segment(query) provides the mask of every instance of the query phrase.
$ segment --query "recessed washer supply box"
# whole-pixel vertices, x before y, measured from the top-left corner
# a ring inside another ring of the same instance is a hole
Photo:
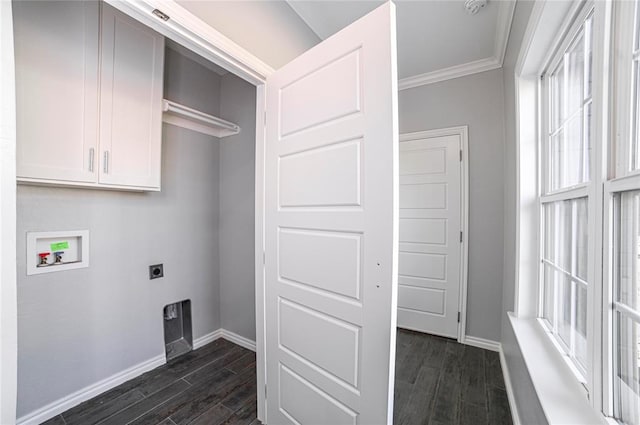
[[[89,230],[77,230],[75,231],[33,232],[27,232],[27,275],[31,275],[54,272],[89,267]],[[46,264],[41,264],[40,254],[49,253]],[[55,256],[55,252],[64,252],[61,256],[61,261],[56,262]]]

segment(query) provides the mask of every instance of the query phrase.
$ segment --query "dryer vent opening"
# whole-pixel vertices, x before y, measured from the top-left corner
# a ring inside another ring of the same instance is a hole
[[[192,334],[191,305],[190,300],[182,301],[166,305],[163,309],[164,335],[165,339],[165,349],[167,361],[171,360],[183,354],[192,350],[193,342]]]

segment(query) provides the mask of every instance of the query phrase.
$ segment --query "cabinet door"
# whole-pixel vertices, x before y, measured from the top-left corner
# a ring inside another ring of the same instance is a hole
[[[101,51],[100,152],[99,184],[126,186],[156,189],[160,187],[163,73],[164,37],[111,7],[103,3]]]
[[[19,180],[31,179],[70,182],[96,182],[96,164],[93,155],[97,155],[98,119],[98,60],[99,6],[97,2],[59,1],[13,1],[15,42],[17,110],[17,175]]]

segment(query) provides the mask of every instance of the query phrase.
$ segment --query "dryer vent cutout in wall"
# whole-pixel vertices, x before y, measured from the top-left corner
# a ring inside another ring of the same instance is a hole
[[[171,360],[192,350],[193,344],[190,300],[183,301],[166,305],[163,309],[164,335],[165,339],[165,349],[167,361]]]

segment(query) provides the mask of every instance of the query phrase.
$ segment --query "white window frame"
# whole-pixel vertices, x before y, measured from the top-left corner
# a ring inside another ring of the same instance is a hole
[[[516,284],[514,313],[510,316],[511,324],[543,409],[550,423],[591,423],[612,420],[603,416],[602,367],[602,265],[603,183],[606,172],[606,147],[603,142],[608,140],[608,103],[603,101],[609,94],[608,50],[610,43],[611,17],[611,1],[591,1],[556,2],[549,0],[535,3],[523,41],[515,72],[516,85],[517,149],[518,160],[516,250]],[[564,40],[573,38],[568,36],[579,17],[585,18],[588,7],[594,7],[592,50],[592,90],[590,176],[589,183],[547,194],[547,201],[574,198],[579,194],[588,196],[588,233],[590,237],[588,251],[587,363],[585,376],[581,377],[574,366],[555,346],[538,317],[540,312],[541,236],[540,197],[543,185],[539,165],[542,153],[539,149],[544,133],[540,78]],[[539,161],[531,165],[533,156]],[[526,351],[534,351],[538,358]]]
[[[602,355],[603,380],[602,384],[603,412],[607,417],[614,417],[616,413],[615,398],[617,370],[616,339],[616,315],[619,311],[627,316],[634,316],[624,306],[616,302],[616,258],[617,244],[615,232],[615,223],[617,219],[616,197],[623,192],[640,190],[640,166],[632,170],[632,150],[634,126],[639,110],[634,112],[632,104],[634,100],[633,92],[634,87],[632,65],[634,58],[640,56],[637,52],[633,54],[635,28],[640,25],[635,8],[640,6],[640,2],[615,2],[612,8],[612,17],[615,27],[612,37],[613,52],[610,59],[612,63],[612,87],[609,99],[613,113],[610,135],[611,141],[607,178],[604,184],[604,193],[603,264],[603,283],[604,289],[601,302],[603,317],[602,342],[603,346]],[[640,131],[640,122],[636,122],[636,131]]]
[[[551,165],[549,161],[550,132],[551,102],[550,76],[564,60],[567,52],[574,44],[587,19],[594,16],[594,3],[588,2],[581,6],[571,20],[572,24],[566,31],[559,33],[554,43],[557,47],[552,55],[546,62],[540,76],[538,91],[539,105],[539,138],[538,138],[540,157],[538,172],[540,184],[538,221],[539,249],[540,264],[537,295],[537,316],[541,325],[563,357],[579,382],[587,388],[587,381],[590,358],[591,325],[588,319],[591,308],[587,307],[587,342],[586,365],[581,365],[572,351],[575,345],[574,341],[568,346],[560,337],[555,326],[544,318],[544,271],[547,264],[553,268],[560,269],[545,259],[544,252],[545,217],[543,212],[546,205],[558,202],[587,198],[587,206],[588,224],[592,221],[597,205],[591,194],[596,183],[590,174],[593,167],[591,159],[593,155],[589,155],[588,167],[590,171],[589,178],[586,182],[559,189],[551,189]],[[595,272],[592,266],[587,269],[587,304],[591,306],[592,289]],[[593,263],[591,246],[593,241],[589,240],[588,257],[588,265]],[[572,269],[569,276],[571,282],[576,281],[575,285],[580,285],[582,280],[573,275]],[[571,316],[574,317],[575,299],[575,292],[572,289]],[[557,306],[559,289],[555,287],[554,306]],[[575,238],[575,216],[572,222],[572,233]],[[590,133],[594,134],[594,123],[592,118]],[[554,317],[557,323],[559,311],[554,311]],[[593,112],[593,88],[590,101]],[[565,63],[565,76],[569,70]],[[593,46],[591,46],[592,55],[594,55]],[[565,102],[569,101],[565,93]],[[571,253],[572,259],[576,253]],[[565,90],[567,85],[565,77]],[[593,69],[591,73],[593,79]]]

